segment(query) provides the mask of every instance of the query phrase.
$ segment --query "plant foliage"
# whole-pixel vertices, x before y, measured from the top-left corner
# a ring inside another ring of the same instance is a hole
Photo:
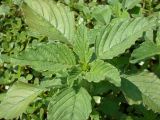
[[[111,0],[101,1],[95,0],[91,1],[77,0],[61,0],[57,1],[51,0],[3,0],[0,3],[0,46],[1,44],[0,53],[0,119],[8,119],[57,120],[159,120],[160,116],[160,65],[160,4],[158,0]]]

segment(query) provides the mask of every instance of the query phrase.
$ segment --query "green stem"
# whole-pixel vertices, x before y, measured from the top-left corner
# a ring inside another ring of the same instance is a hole
[[[19,64],[18,67],[17,78],[20,79],[21,73],[21,66]]]

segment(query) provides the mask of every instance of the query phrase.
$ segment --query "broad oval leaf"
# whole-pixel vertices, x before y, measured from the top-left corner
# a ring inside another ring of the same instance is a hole
[[[145,105],[150,109],[151,109],[156,112],[160,112],[160,93],[159,95],[160,87],[160,80],[157,76],[152,73],[146,72],[141,72],[141,73],[133,75],[127,76],[126,79],[127,79],[135,85],[140,91],[142,95],[142,100]]]
[[[92,109],[91,108],[91,98],[87,91],[83,88],[78,89],[80,90],[74,90],[73,88],[69,88],[63,91],[57,96],[53,96],[49,104],[48,111],[48,120],[87,120]]]
[[[25,112],[26,109],[31,102],[44,90],[42,89],[41,89],[33,85],[25,84],[27,83],[18,82],[14,84],[9,90],[0,105],[0,118],[11,119],[18,117],[24,112]]]
[[[110,81],[108,82],[110,82],[119,87],[121,85],[121,81],[119,72],[114,66],[109,63],[104,62],[101,60],[97,60],[93,62],[90,65],[91,68],[89,72],[87,72],[85,78],[90,82],[99,82],[106,79]]]
[[[130,19],[126,19],[122,21],[123,20],[118,21],[113,24],[111,24],[102,30],[100,34],[98,36],[96,40],[96,53],[98,57],[98,58],[103,59],[111,59],[116,56],[123,53],[128,48],[135,43],[136,40],[140,37],[141,37],[143,32],[146,31],[151,28],[155,25],[155,19],[151,19],[140,17],[141,18]]]
[[[145,42],[141,44],[141,46],[133,51],[133,53],[132,53],[130,62],[133,63],[139,62],[139,61],[144,59],[147,58],[151,57],[155,55],[160,54],[160,46],[159,46],[152,42],[148,40],[148,41]]]
[[[18,55],[14,55],[9,57],[4,56],[0,56],[0,57],[3,61],[7,61],[7,59],[9,59],[9,63],[10,62],[17,65],[28,65],[35,69],[39,71],[43,71],[47,70],[51,71],[56,72],[60,70],[62,70],[76,64],[75,62],[75,58],[73,53],[72,52],[66,45],[60,43],[58,44],[46,44],[37,46],[34,48],[30,48],[25,51],[24,51]]]
[[[54,40],[59,40],[65,42],[72,42],[72,40],[74,33],[74,17],[73,12],[70,11],[68,7],[63,5],[63,4],[53,2],[52,0],[25,0],[25,2],[23,5],[23,10],[26,20],[27,23],[32,30],[48,37]]]

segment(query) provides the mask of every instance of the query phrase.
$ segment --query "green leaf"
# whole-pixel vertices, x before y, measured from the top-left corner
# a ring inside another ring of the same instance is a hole
[[[120,108],[119,103],[120,103],[119,99],[109,98],[111,97],[107,97],[103,99],[102,100],[102,101],[100,105],[100,108],[102,112],[103,113],[108,116],[114,116],[114,120],[115,119],[119,120],[121,115],[122,115],[120,111],[119,110]]]
[[[1,93],[0,96],[0,101],[2,101],[6,95],[6,93]]]
[[[91,44],[95,44],[95,41],[98,34],[100,33],[101,29],[99,29],[103,27],[101,25],[97,27],[92,28],[94,29],[89,29],[88,34],[89,43]]]
[[[1,101],[0,108],[0,118],[11,119],[15,118],[19,116],[24,112],[25,112],[25,111],[28,106],[42,91],[43,90],[35,86],[20,82],[18,82],[16,83],[10,88],[2,102]]]
[[[107,1],[110,5],[114,5],[120,3],[119,0],[109,0]]]
[[[44,80],[40,83],[40,87],[45,88],[59,87],[62,86],[62,82],[61,79],[53,79],[51,80]]]
[[[139,62],[139,61],[144,59],[147,58],[151,57],[155,55],[160,54],[160,46],[158,46],[154,43],[153,42],[148,40],[149,41],[144,41],[146,42],[142,43],[140,47],[134,50],[131,56],[131,58],[130,62],[133,63]]]
[[[153,29],[151,29],[147,31],[146,32],[144,36],[145,41],[152,41],[153,43],[154,39],[154,34]]]
[[[23,10],[26,20],[27,23],[32,30],[37,32],[50,38],[50,39],[63,41],[64,42],[69,42],[71,43],[73,38],[74,32],[74,17],[73,12],[70,11],[69,8],[60,3],[56,3],[50,0],[25,0],[25,2],[23,6]]]
[[[126,99],[129,104],[130,105],[137,104],[141,104],[142,102],[142,96],[140,90],[131,82],[125,79],[122,79],[121,86],[122,91]]]
[[[160,27],[157,32],[156,40],[156,44],[159,45],[160,45]]]
[[[110,0],[108,1],[109,3],[114,17],[121,18],[130,18],[129,14],[126,10],[122,10],[122,5],[119,0]]]
[[[48,120],[87,120],[92,109],[91,108],[91,98],[87,91],[83,88],[81,88],[78,90],[77,91],[72,88],[68,88],[62,92],[57,96],[54,96],[51,100],[49,104],[48,111]]]
[[[90,65],[91,68],[89,72],[87,72],[85,78],[90,82],[99,82],[106,79],[106,80],[110,80],[108,81],[119,87],[121,85],[121,81],[119,71],[112,65],[108,63],[104,62],[101,60],[97,60],[93,62]]]
[[[99,112],[95,111],[94,110],[90,116],[91,120],[100,120],[100,117]]]
[[[139,90],[141,91],[143,103],[150,109],[154,110],[156,112],[160,112],[160,97],[159,93],[160,89],[160,80],[157,76],[152,73],[148,72],[143,72],[133,75],[127,76],[126,79],[127,79],[135,85],[136,85]]]
[[[62,70],[76,64],[75,62],[75,58],[73,53],[72,52],[66,45],[62,44],[43,44],[45,45],[40,45],[34,48],[30,48],[25,51],[24,51],[18,55],[14,55],[9,57],[1,56],[0,57],[3,61],[8,61],[4,59],[9,59],[10,62],[17,65],[28,65],[35,69],[39,71],[43,71],[47,70],[51,71],[56,72],[60,70]]]
[[[109,6],[105,5],[98,5],[100,6],[96,6],[92,11],[92,16],[99,22],[103,24],[104,24],[108,25],[111,19],[112,12]]]
[[[2,4],[1,6],[0,4],[0,15],[5,15],[9,13],[10,9],[10,7],[6,5]]]
[[[122,21],[120,19],[119,23],[118,20],[115,24],[111,24],[104,29],[103,29],[99,35],[96,40],[96,53],[98,57],[98,58],[103,59],[111,59],[116,56],[125,52],[125,50],[135,43],[136,40],[140,37],[141,37],[143,32],[149,30],[147,29],[151,29],[155,24],[155,20],[154,19],[150,19],[139,17],[141,18],[130,19],[126,19]]]
[[[142,1],[140,0],[123,0],[122,3],[123,7],[127,9],[128,11],[128,9],[132,9],[134,7],[139,3]]]
[[[12,0],[14,4],[15,4],[20,6],[23,2],[23,0]]]
[[[78,56],[80,60],[81,63],[88,63],[91,58],[92,54],[92,53],[91,49],[89,49],[89,42],[87,29],[84,25],[80,25],[77,30],[75,41],[74,46],[74,51]]]

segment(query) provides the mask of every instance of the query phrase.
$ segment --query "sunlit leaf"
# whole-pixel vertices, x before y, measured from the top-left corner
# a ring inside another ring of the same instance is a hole
[[[77,91],[72,88],[70,88],[63,91],[57,96],[53,96],[49,104],[48,111],[48,120],[87,120],[91,111],[91,98],[87,91],[83,88],[81,88],[78,90]]]
[[[24,112],[25,112],[26,109],[31,102],[44,90],[42,89],[41,89],[35,86],[20,82],[15,83],[12,87],[11,87],[2,101],[0,105],[0,118],[11,119],[16,118],[14,117],[18,117]]]
[[[90,82],[99,82],[105,80],[105,79],[117,86],[120,86],[121,85],[121,81],[119,71],[112,65],[108,63],[104,62],[101,60],[98,60],[94,61],[94,62],[90,64],[90,68],[91,67],[89,72],[87,72],[85,78]]]
[[[23,6],[23,10],[26,20],[27,23],[32,30],[37,32],[48,37],[53,40],[59,40],[65,42],[72,43],[74,31],[74,17],[73,12],[70,11],[68,7],[63,5],[63,4],[52,2],[54,1],[48,0],[25,0],[25,2]]]

